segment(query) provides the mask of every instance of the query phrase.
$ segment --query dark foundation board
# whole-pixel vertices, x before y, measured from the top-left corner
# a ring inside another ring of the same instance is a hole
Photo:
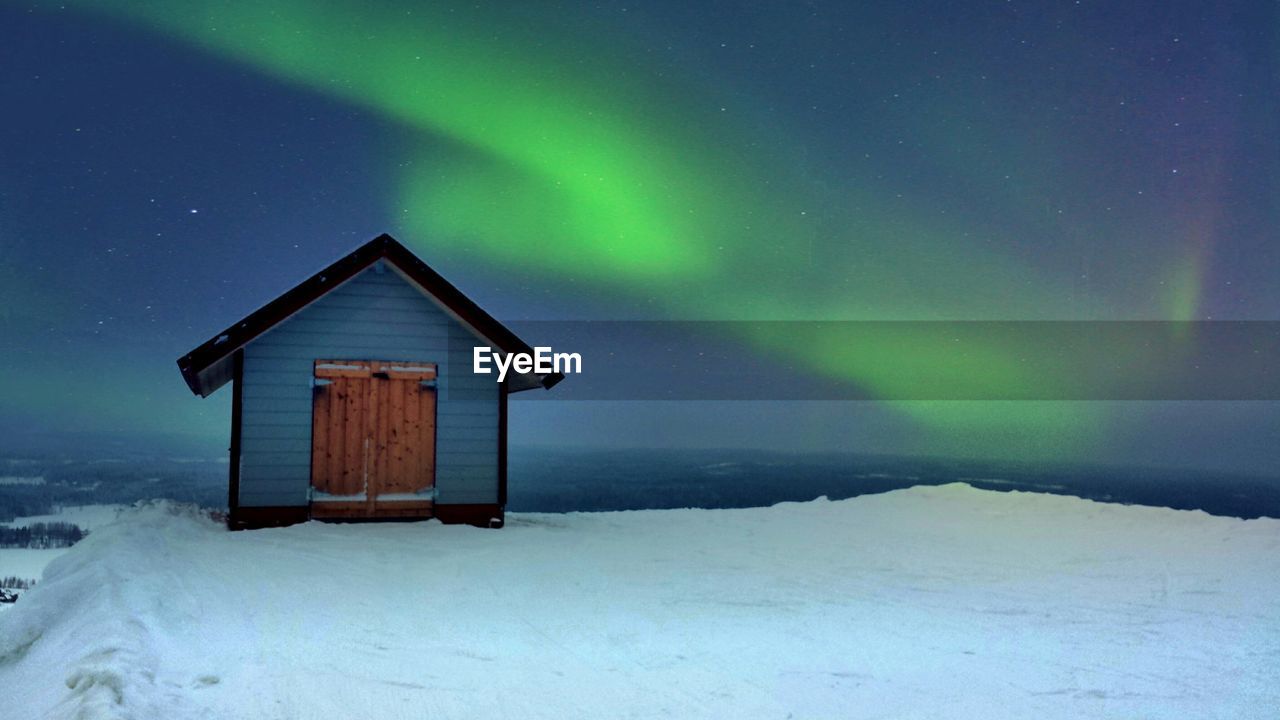
[[[466,504],[444,505],[437,504],[434,509],[435,517],[443,523],[450,524],[466,524],[484,528],[501,528],[505,521],[504,507],[497,504],[485,503],[487,504]]]
[[[228,527],[233,530],[237,530],[287,526],[309,521],[309,510],[307,506],[274,506],[252,507],[240,506],[232,509],[228,516]]]
[[[382,515],[375,519],[425,520],[433,517],[446,524],[465,524],[483,528],[501,528],[506,520],[503,506],[496,504],[474,504],[436,505],[429,509],[416,507],[402,515]],[[281,527],[306,522],[312,519],[327,519],[324,513],[312,513],[312,506],[273,506],[253,507],[239,506],[230,511],[227,522],[229,529],[236,530]]]

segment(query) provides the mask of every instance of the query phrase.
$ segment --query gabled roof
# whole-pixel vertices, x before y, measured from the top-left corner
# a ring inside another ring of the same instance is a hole
[[[207,341],[178,360],[179,370],[193,393],[207,397],[232,379],[232,359],[236,351],[380,260],[387,262],[439,303],[451,314],[498,350],[507,353],[533,353],[532,349],[511,331],[487,313],[390,235],[383,233]],[[508,381],[508,392],[514,392],[540,386],[548,389],[563,379],[563,375],[554,373],[546,376],[522,376]]]

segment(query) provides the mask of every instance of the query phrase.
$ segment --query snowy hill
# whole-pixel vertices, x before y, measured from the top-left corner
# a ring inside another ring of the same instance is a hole
[[[1062,496],[984,491],[958,485],[916,488],[836,502],[819,501],[746,510],[674,510],[562,515],[510,515],[506,530],[488,531],[439,524],[321,525],[231,534],[204,518],[164,508],[128,511],[49,565],[43,582],[0,618],[0,691],[6,717],[171,718],[614,718],[859,718],[1273,717],[1280,704],[1280,520],[1233,520],[1194,512],[1100,504]]]

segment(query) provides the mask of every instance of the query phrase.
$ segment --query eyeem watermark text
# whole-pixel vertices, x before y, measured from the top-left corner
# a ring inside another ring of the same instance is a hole
[[[551,347],[535,347],[532,355],[525,353],[513,353],[502,355],[487,347],[473,347],[473,373],[478,374],[492,374],[490,363],[498,369],[497,382],[503,382],[509,369],[519,374],[536,373],[542,375],[553,373],[570,374],[581,373],[582,359],[580,353],[554,353]]]

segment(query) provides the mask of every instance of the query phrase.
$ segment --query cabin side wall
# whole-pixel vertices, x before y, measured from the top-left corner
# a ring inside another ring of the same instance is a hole
[[[309,501],[313,364],[316,359],[398,360],[437,363],[438,371],[436,474],[437,505],[495,506],[499,501],[500,447],[500,388],[493,378],[472,374],[470,348],[479,342],[461,325],[389,267],[378,266],[361,273],[244,347],[240,427],[239,507],[305,507]]]

